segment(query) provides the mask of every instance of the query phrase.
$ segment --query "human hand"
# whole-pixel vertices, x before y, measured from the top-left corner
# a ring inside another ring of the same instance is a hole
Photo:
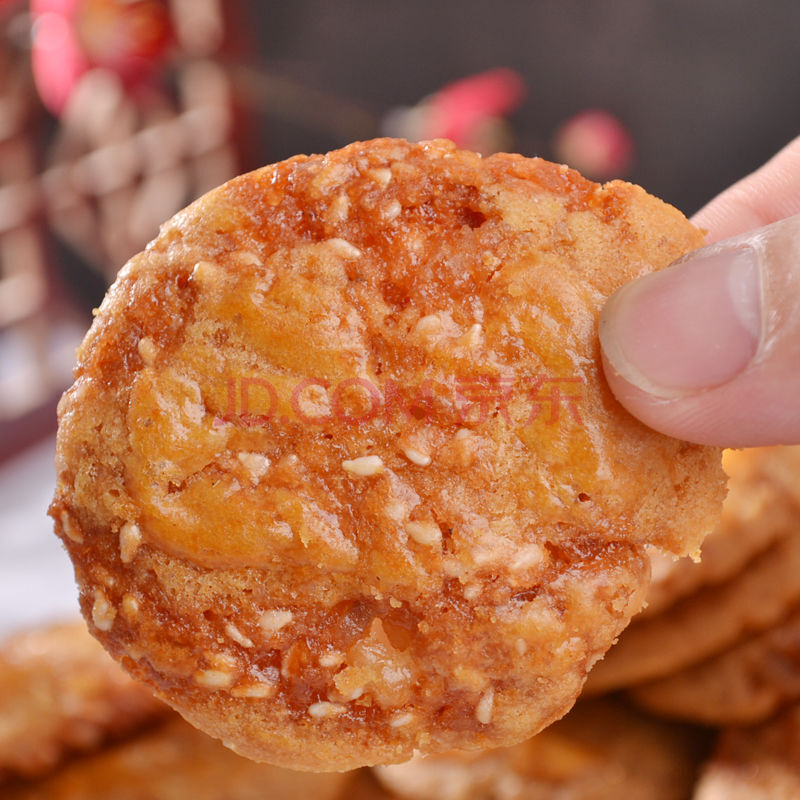
[[[729,447],[800,443],[800,136],[757,171],[716,197],[693,218],[694,223],[708,231],[710,245],[692,253],[669,268],[626,285],[608,300],[600,318],[600,334],[606,378],[617,399],[634,415],[653,428],[672,436],[694,442]]]

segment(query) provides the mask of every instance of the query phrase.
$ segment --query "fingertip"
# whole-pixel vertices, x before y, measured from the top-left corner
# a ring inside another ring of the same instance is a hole
[[[601,315],[599,331],[605,372],[611,391],[629,412],[654,429],[674,437],[703,444],[731,447],[800,443],[800,368],[800,271],[797,254],[800,249],[800,215],[698,251],[664,271],[654,273],[622,288],[608,303]]]
[[[710,428],[702,407],[698,410],[694,403],[687,403],[679,398],[667,398],[656,396],[631,383],[617,370],[604,354],[602,359],[605,376],[610,389],[618,402],[632,415],[649,427],[667,436],[698,444],[726,447],[730,446],[728,432],[723,430],[721,438],[717,429]]]

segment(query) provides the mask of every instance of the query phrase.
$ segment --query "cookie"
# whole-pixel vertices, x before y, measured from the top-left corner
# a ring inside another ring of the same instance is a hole
[[[733,728],[723,734],[715,755],[704,767],[693,800],[796,800],[800,795],[800,706],[794,706],[775,719],[758,727],[750,728]]]
[[[150,689],[132,680],[89,634],[83,620],[19,633],[0,644],[0,777],[10,775],[35,776],[50,770],[72,753],[93,750],[108,740],[131,732],[167,713],[168,709],[154,697]]]
[[[636,704],[655,713],[708,725],[721,726],[755,724],[770,717],[783,706],[800,700],[800,609],[795,610],[766,632],[745,641],[714,657],[656,681],[635,687],[630,693]]]
[[[562,166],[509,154],[483,159],[445,142],[375,140],[322,156],[298,157],[235,179],[205,196],[166,224],[155,241],[121,270],[79,352],[75,383],[60,404],[57,493],[50,512],[75,565],[82,607],[92,630],[112,653],[193,723],[251,757],[301,769],[341,769],[406,760],[414,753],[508,744],[528,737],[567,712],[590,669],[641,605],[649,568],[646,544],[680,554],[694,550],[717,520],[725,485],[718,450],[670,440],[638,423],[617,404],[603,379],[596,328],[600,307],[617,287],[701,244],[701,235],[679,212],[628,183],[594,184]]]
[[[481,753],[461,752],[415,759],[405,764],[375,768],[378,779],[392,792],[404,800],[546,800],[556,796],[580,800],[617,800],[622,797],[632,800],[681,800],[688,797],[696,775],[697,753],[702,751],[702,737],[686,728],[660,722],[637,713],[618,702],[596,700],[579,702],[567,716],[528,741],[515,746]]]

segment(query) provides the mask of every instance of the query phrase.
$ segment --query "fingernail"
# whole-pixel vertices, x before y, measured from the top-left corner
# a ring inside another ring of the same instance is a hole
[[[606,360],[623,378],[641,390],[660,397],[676,397],[726,383],[744,370],[757,351],[762,327],[759,253],[751,247],[738,245],[729,249],[701,250],[666,269],[649,275],[623,287],[608,301],[601,315],[599,333]]]

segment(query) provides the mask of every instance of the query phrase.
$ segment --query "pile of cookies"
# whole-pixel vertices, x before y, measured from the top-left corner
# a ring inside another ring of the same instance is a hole
[[[704,542],[701,562],[653,557],[653,577],[648,606],[591,674],[582,699],[566,717],[530,740],[514,747],[416,759],[401,765],[327,774],[295,772],[246,760],[185,723],[118,668],[79,622],[15,636],[0,649],[0,793],[11,800],[54,799],[181,798],[238,800],[242,798],[402,798],[408,800],[536,800],[540,798],[658,800],[737,798],[795,798],[800,796],[800,581],[800,448],[769,448],[724,454],[731,487],[719,528]]]

